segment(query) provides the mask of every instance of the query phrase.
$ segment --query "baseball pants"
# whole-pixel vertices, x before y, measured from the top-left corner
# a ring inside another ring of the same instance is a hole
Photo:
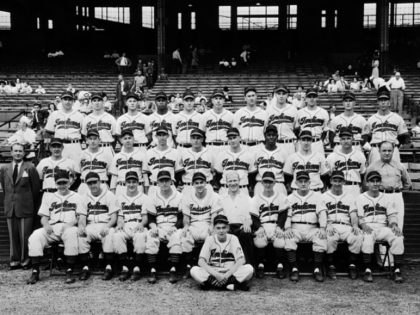
[[[249,264],[245,264],[245,265],[240,266],[236,272],[233,275],[239,283],[241,283],[245,281],[249,281],[252,277],[254,272],[254,268]],[[195,266],[191,268],[190,273],[192,278],[197,282],[201,284],[208,280],[210,274],[202,268],[198,266]]]
[[[391,109],[396,112],[400,115],[402,114],[403,108],[404,93],[402,90],[398,89],[392,89],[390,92],[390,99]]]
[[[404,240],[403,236],[396,236],[390,228],[379,224],[368,224],[374,231],[370,234],[364,233],[363,237],[362,252],[366,254],[374,254],[374,246],[376,241],[383,241],[387,242],[390,246],[390,253],[393,255],[402,255],[404,252]]]
[[[275,192],[278,192],[286,196],[287,196],[287,191],[284,185],[284,183],[278,183],[276,182],[273,188]],[[259,181],[258,181],[255,186],[254,191],[254,196],[258,194],[262,194],[262,193],[264,189],[263,184]]]
[[[28,242],[29,254],[30,257],[39,257],[43,256],[43,252],[44,248],[53,243],[62,241],[64,245],[64,256],[77,256],[79,252],[78,249],[78,230],[76,226],[68,227],[63,223],[58,223],[52,226],[53,230],[52,234],[48,234],[44,228],[40,228],[34,231],[29,238]]]
[[[77,164],[75,165],[80,165],[81,155],[82,157],[82,148],[80,143],[64,143],[64,146],[62,154],[63,157],[68,158],[72,160]]]
[[[336,231],[332,237],[327,232],[327,254],[333,253],[337,250],[338,242],[340,241],[344,241],[348,244],[348,248],[351,253],[356,254],[360,253],[363,241],[363,234],[356,235],[352,232],[352,228],[350,225],[334,224],[333,226]]]
[[[368,161],[369,163],[370,164],[381,159],[380,158],[379,148],[375,146],[372,146],[372,148],[370,152]],[[394,147],[394,151],[393,153],[392,160],[399,162],[401,162],[400,157],[400,153],[398,147]]]
[[[292,250],[296,250],[299,242],[312,242],[312,248],[313,252],[325,252],[327,249],[327,239],[319,239],[319,235],[320,229],[312,225],[295,223],[291,225],[294,236],[295,237],[290,239],[285,237],[285,248],[287,251]]]
[[[152,236],[150,229],[148,232],[146,242],[146,254],[154,255],[158,254],[161,241],[166,241],[168,242],[167,246],[170,254],[182,254],[181,236],[182,230],[176,229],[174,225],[167,226],[163,225],[158,227],[158,236]]]
[[[262,226],[264,230],[264,234],[262,235],[256,235],[254,238],[254,244],[256,248],[263,248],[267,247],[268,243],[273,243],[273,247],[276,248],[284,248],[285,246],[285,240],[283,236],[281,237],[276,237],[275,232],[277,225],[274,223],[263,223]]]
[[[395,205],[395,207],[398,213],[397,212],[398,227],[399,227],[401,231],[403,231],[404,221],[405,210],[405,206],[402,192],[398,192],[400,193],[394,193],[388,194],[386,195],[390,195]]]
[[[110,228],[108,234],[104,237],[101,236],[100,233],[105,225],[107,224],[103,223],[93,223],[86,226],[86,237],[79,237],[79,254],[85,254],[89,252],[91,247],[91,241],[102,241],[102,249],[104,253],[114,253],[113,244],[113,235],[115,231],[115,228]]]
[[[133,244],[133,250],[135,254],[144,254],[146,249],[147,229],[145,229],[141,232],[136,230],[140,224],[139,222],[128,222],[124,224],[122,231],[115,231],[112,237],[114,252],[120,254],[127,253],[127,241],[132,240]]]
[[[195,243],[199,241],[203,241],[209,236],[209,232],[210,224],[206,222],[193,222],[189,227],[186,236],[181,236],[181,240],[182,250],[184,253],[188,253],[192,252],[193,248],[195,247]]]

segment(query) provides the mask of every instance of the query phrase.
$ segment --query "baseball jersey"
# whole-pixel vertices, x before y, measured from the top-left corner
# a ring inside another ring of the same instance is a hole
[[[182,212],[181,207],[181,203],[182,195],[178,191],[174,190],[170,196],[166,199],[160,192],[157,188],[150,196],[154,207],[151,208],[149,213],[156,216],[156,225],[167,225],[174,226],[178,219],[178,214]]]
[[[336,116],[331,120],[330,125],[331,130],[335,133],[334,143],[340,143],[339,133],[341,128],[346,127],[352,131],[353,135],[354,141],[362,141],[362,135],[367,133],[367,122],[365,118],[361,115],[355,113],[351,116],[347,116],[343,113],[337,116]]]
[[[344,173],[346,181],[356,182],[361,183],[361,174],[364,174],[366,171],[366,158],[362,152],[358,150],[353,149],[350,153],[346,154],[338,151],[335,151],[328,155],[326,162],[328,168],[331,172],[335,170],[341,171]]]
[[[223,174],[223,176],[221,180],[221,184],[226,184],[226,173],[229,171],[235,171],[239,174],[240,180],[240,185],[248,185],[248,174],[256,171],[255,166],[255,154],[248,150],[242,147],[240,152],[233,152],[229,149],[225,150],[219,154],[216,158],[214,167],[216,171]]]
[[[220,199],[217,193],[211,191],[207,191],[205,197],[201,199],[196,196],[195,193],[182,195],[181,208],[184,215],[190,217],[190,223],[199,222],[205,222],[211,225],[211,219],[213,214],[221,211],[222,207]]]
[[[172,112],[168,111],[165,115],[160,115],[156,112],[152,113],[149,117],[149,129],[153,132],[152,134],[153,138],[152,145],[157,145],[158,141],[156,135],[156,129],[160,126],[165,126],[167,129],[169,133],[169,137],[168,138],[167,143],[169,147],[173,147],[174,145],[173,138],[172,138],[174,122],[175,120],[175,116]]]
[[[83,121],[82,128],[82,134],[86,136],[89,130],[94,129],[98,131],[100,136],[100,141],[103,143],[110,143],[114,142],[114,136],[116,132],[116,121],[114,117],[108,113],[105,112],[98,116],[92,113],[85,117]]]
[[[81,139],[81,127],[85,116],[78,111],[74,111],[67,113],[61,110],[57,110],[52,113],[48,118],[45,130],[49,132],[54,133],[54,137],[62,139]]]
[[[108,150],[104,150],[103,148],[99,148],[97,152],[93,153],[87,149],[83,150],[80,163],[81,173],[81,177],[83,181],[89,172],[93,172],[97,173],[100,177],[100,181],[108,181],[108,171],[112,164],[113,158],[112,153]]]
[[[199,128],[200,130],[204,130],[204,123],[201,114],[194,111],[190,115],[185,112],[181,112],[175,116],[173,126],[173,133],[176,137],[176,142],[182,144],[191,143],[190,138],[190,134],[192,129]]]
[[[62,170],[68,171],[74,174],[75,173],[80,173],[79,167],[73,160],[66,158],[62,157],[62,158],[58,160],[54,160],[50,157],[41,160],[38,164],[36,168],[38,172],[40,180],[43,180],[43,184],[42,189],[55,189],[56,187],[54,176],[57,171]]]
[[[372,134],[371,144],[378,144],[384,141],[388,141],[394,144],[399,144],[397,136],[403,134],[408,133],[408,130],[402,117],[395,113],[391,112],[386,115],[380,115],[377,113],[370,117],[367,122],[367,127],[368,133]]]
[[[157,182],[157,175],[159,171],[164,170],[169,171],[173,180],[175,180],[175,172],[182,170],[182,166],[180,153],[176,149],[169,147],[166,150],[162,151],[156,147],[149,149],[146,153],[145,166],[144,171],[151,174],[150,179],[153,182]]]
[[[314,110],[310,110],[310,109],[306,107],[302,109],[298,110],[297,117],[297,126],[302,130],[307,130],[311,131],[313,137],[320,138],[324,130],[326,130],[329,120],[329,116],[327,111],[322,108],[317,106]]]
[[[285,163],[285,158],[280,148],[279,147],[272,151],[268,150],[264,147],[261,147],[257,152],[255,156],[255,165],[258,171],[257,178],[256,176],[257,181],[261,181],[262,176],[265,172],[269,171],[274,173],[276,182],[284,182],[283,168]]]
[[[397,223],[397,210],[393,201],[392,196],[388,194],[380,193],[376,198],[369,196],[368,192],[365,192],[356,199],[356,203],[358,214],[360,224],[365,223],[374,223],[386,225],[389,223],[393,222]]]
[[[43,195],[42,202],[38,212],[38,216],[44,216],[49,218],[49,224],[53,225],[57,223],[69,223],[77,221],[77,215],[86,213],[86,205],[82,197],[78,194],[74,192],[70,191],[67,195],[64,196],[57,192]]]
[[[264,129],[267,123],[268,115],[266,111],[258,107],[251,111],[247,107],[243,107],[236,111],[233,118],[233,127],[237,127],[240,132],[241,139],[245,141],[264,141]]]
[[[117,119],[116,128],[116,134],[121,135],[122,130],[131,130],[133,133],[135,143],[146,144],[148,140],[146,135],[151,131],[150,127],[151,128],[149,120],[149,116],[147,116],[142,113],[137,113],[137,115],[130,115],[128,112]]]
[[[290,206],[288,212],[288,217],[290,220],[291,224],[296,223],[307,223],[318,224],[323,227],[326,227],[326,222],[319,222],[318,218],[320,213],[326,210],[321,208],[321,201],[322,195],[318,192],[309,191],[305,196],[301,196],[296,190],[294,192],[286,197],[288,201]]]
[[[113,157],[113,160],[109,169],[109,173],[117,177],[117,182],[125,182],[125,176],[128,171],[136,171],[139,177],[140,181],[142,181],[142,176],[144,171],[145,165],[145,157],[143,152],[138,148],[134,148],[133,152],[126,152],[123,148],[120,152]]]
[[[283,108],[281,109],[277,107],[277,105],[269,107],[267,110],[268,116],[268,121],[267,125],[273,125],[277,127],[278,133],[278,140],[292,139],[296,139],[296,134],[295,136],[294,130],[296,126],[297,115],[298,111],[295,106],[291,105],[292,104],[288,104]]]
[[[237,237],[231,234],[227,234],[227,238],[225,242],[222,243],[217,240],[217,235],[213,235],[206,238],[200,253],[199,258],[204,260],[207,264],[218,270],[220,272],[225,272],[234,265],[236,261],[240,259],[244,259],[244,254],[241,246]]]
[[[327,223],[343,223],[349,225],[351,225],[350,213],[355,212],[357,215],[357,210],[354,195],[345,193],[338,195],[333,194],[330,190],[322,194],[321,205],[321,209],[327,210]]]
[[[202,148],[201,152],[196,152],[192,148],[180,151],[182,167],[185,171],[185,173],[183,176],[183,183],[191,183],[194,173],[201,172],[206,176],[207,182],[211,181],[213,177],[211,171],[213,163],[213,156],[207,148]]]
[[[293,181],[291,187],[297,189],[296,182],[295,184],[296,176],[297,171],[308,171],[310,178],[310,189],[316,189],[323,188],[323,183],[320,177],[328,172],[324,155],[318,152],[315,152],[308,155],[304,155],[300,152],[296,152],[287,158],[283,169],[284,173],[288,174],[293,175]]]
[[[289,204],[286,196],[277,192],[275,192],[272,197],[267,197],[262,194],[258,194],[253,197],[251,201],[251,214],[253,214],[260,218],[260,222],[263,224],[268,223],[277,223],[279,213],[283,212],[288,210]]]
[[[122,194],[117,197],[117,202],[119,209],[118,216],[124,220],[124,223],[131,222],[142,222],[142,216],[154,211],[153,208],[154,207],[152,201],[148,196],[144,194],[139,192],[136,196],[129,196],[126,194]]]
[[[108,223],[110,219],[110,215],[119,211],[119,207],[115,195],[111,191],[107,189],[103,189],[99,196],[93,196],[89,190],[85,196],[86,210],[85,216],[86,214],[87,218],[87,224],[100,223]]]
[[[228,110],[223,109],[221,113],[217,114],[213,109],[205,112],[202,116],[205,131],[206,135],[206,143],[212,142],[216,142],[220,141],[224,142],[227,141],[226,131],[232,127],[233,120],[234,114]]]

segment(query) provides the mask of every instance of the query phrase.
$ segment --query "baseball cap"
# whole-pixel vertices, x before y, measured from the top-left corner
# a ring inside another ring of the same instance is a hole
[[[237,128],[231,127],[233,128],[229,128],[227,132],[227,137],[232,136],[239,136],[240,134],[239,130]]]
[[[307,171],[298,171],[296,174],[296,180],[304,179],[308,179],[309,181],[310,177]]]
[[[277,127],[273,125],[268,125],[266,128],[264,133],[268,133],[268,132],[272,131],[276,133],[278,133]]]
[[[184,100],[187,99],[193,99],[195,98],[194,94],[191,90],[187,89],[183,94],[183,98]]]
[[[275,176],[273,172],[267,171],[263,173],[262,177],[262,181],[267,181],[274,182],[275,180]]]
[[[203,137],[203,133],[200,129],[196,128],[195,128],[191,131],[190,136],[190,137],[195,136],[199,136],[203,138],[204,136]]]
[[[351,99],[353,101],[356,99],[354,93],[353,93],[349,91],[348,91],[344,93],[342,98],[343,100],[347,99]]]
[[[137,172],[133,171],[130,171],[126,173],[125,178],[126,181],[130,179],[134,179],[138,181],[139,180],[139,176],[138,176]]]
[[[229,223],[229,222],[226,216],[222,214],[217,215],[214,219],[213,224],[214,225],[218,224],[220,223],[228,225]]]
[[[102,93],[97,92],[93,92],[95,93],[92,93],[91,98],[91,100],[95,99],[99,99],[102,100],[103,98],[103,97]]]
[[[205,181],[207,180],[206,176],[202,173],[201,172],[198,172],[194,173],[194,174],[192,178],[192,180],[193,184],[196,180],[201,180]]]
[[[162,98],[166,100],[167,100],[167,96],[165,92],[161,91],[160,91],[156,93],[155,98],[156,99]]]
[[[281,84],[277,86],[276,86],[273,91],[274,93],[279,92],[281,91],[285,93],[289,93],[290,92],[288,88],[286,88],[288,87],[282,84]]]
[[[380,173],[376,171],[372,171],[368,173],[366,177],[366,181],[368,181],[368,182],[376,178],[377,179],[381,180],[382,179]]]
[[[93,172],[90,172],[86,175],[85,182],[86,183],[99,181],[100,179],[99,175],[97,173]]]
[[[313,88],[309,88],[308,90],[307,88],[306,95],[306,96],[310,96],[311,95],[317,97],[318,97],[318,93],[317,89]]]
[[[95,136],[99,137],[99,133],[97,129],[94,129],[92,128],[88,130],[87,133],[87,137],[94,136]]]
[[[377,96],[378,101],[380,99],[388,99],[389,101],[390,97],[390,94],[388,90],[380,90],[382,91],[378,91]]]
[[[217,88],[215,89],[214,89],[211,97],[213,98],[217,96],[224,97],[224,94],[222,89],[218,88]]]
[[[127,100],[131,98],[133,98],[137,101],[139,101],[139,96],[137,94],[130,92],[129,92],[126,97],[126,101]]]
[[[331,179],[336,178],[343,180],[345,180],[345,177],[343,172],[339,170],[336,170],[332,171],[331,175]]]
[[[347,127],[342,127],[339,132],[339,137],[348,136],[353,137],[353,133],[351,129]]]
[[[130,128],[126,128],[124,129],[123,129],[121,133],[121,137],[125,137],[123,136],[128,135],[132,137],[134,136],[132,130]]]
[[[74,96],[73,93],[72,93],[69,91],[64,91],[60,96],[61,99],[68,98],[72,99],[73,100],[74,100]]]
[[[257,91],[255,87],[253,86],[247,86],[249,87],[245,87],[244,90],[244,94],[245,96],[248,92],[252,91],[256,93],[257,93]]]
[[[163,125],[159,125],[159,126],[156,130],[156,134],[162,133],[169,134],[169,133],[168,129],[164,126]]]
[[[50,142],[50,146],[52,146],[54,144],[60,144],[61,146],[63,145],[63,141],[61,139],[57,138],[52,138]]]
[[[302,130],[299,135],[299,139],[307,138],[311,138],[311,139],[313,138],[312,133],[310,130]]]
[[[63,182],[68,182],[70,180],[70,176],[68,171],[61,169],[54,173],[54,179],[56,183]]]
[[[170,172],[165,170],[162,170],[158,172],[157,177],[158,182],[159,180],[168,179],[172,179]]]

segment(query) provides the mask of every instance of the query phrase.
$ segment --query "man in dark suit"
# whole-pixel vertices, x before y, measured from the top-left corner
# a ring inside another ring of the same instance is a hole
[[[23,161],[24,153],[24,148],[22,144],[12,144],[11,153],[13,161],[0,169],[0,181],[4,194],[4,207],[9,234],[10,244],[10,268],[15,269],[22,267],[25,269],[29,267],[28,248],[28,238],[32,231],[34,214],[36,213],[40,189],[40,183],[38,173],[32,163]]]
[[[40,103],[35,103],[33,106],[33,122],[31,128],[35,131],[37,131],[44,128],[46,123],[46,120],[48,116],[48,112],[43,111]]]
[[[124,79],[123,75],[120,74],[118,77],[118,81],[116,89],[117,107],[117,115],[122,115],[125,111],[124,112],[125,106],[125,98],[127,94],[130,90],[130,84]]]

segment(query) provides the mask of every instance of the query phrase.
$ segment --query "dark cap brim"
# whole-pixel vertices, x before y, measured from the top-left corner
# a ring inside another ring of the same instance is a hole
[[[224,94],[222,93],[216,93],[214,94],[210,97],[214,98],[218,96],[223,97],[224,97]]]

